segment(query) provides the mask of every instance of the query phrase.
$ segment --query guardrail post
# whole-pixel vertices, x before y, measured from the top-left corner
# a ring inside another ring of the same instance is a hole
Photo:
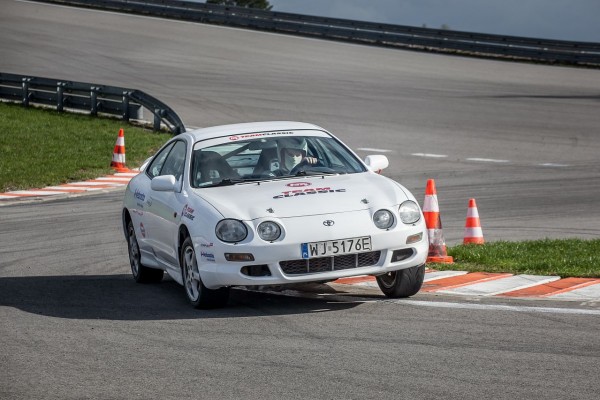
[[[154,112],[154,121],[153,130],[155,131],[159,131],[161,126],[161,120],[164,113],[164,110],[162,109],[155,109]]]
[[[62,82],[57,82],[57,111],[61,113],[64,109],[64,88],[66,84]]]
[[[99,90],[99,88],[94,86],[92,86],[90,90],[90,112],[92,116],[97,116],[98,112],[97,94]]]
[[[29,106],[29,84],[31,80],[31,78],[22,78],[22,104],[25,108]]]
[[[129,98],[130,92],[124,90],[123,95],[123,99],[122,103],[123,107],[123,119],[124,121],[129,122]]]

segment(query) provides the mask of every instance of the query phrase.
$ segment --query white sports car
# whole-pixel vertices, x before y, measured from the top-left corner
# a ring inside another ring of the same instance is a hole
[[[164,271],[184,287],[188,300],[197,308],[219,307],[227,303],[230,287],[277,285],[307,282],[325,282],[358,275],[374,275],[383,293],[390,297],[406,297],[416,294],[422,285],[428,248],[428,237],[422,212],[413,195],[398,183],[378,173],[388,166],[388,159],[383,155],[367,156],[364,162],[329,132],[315,125],[296,122],[265,122],[220,126],[195,130],[175,136],[141,167],[142,172],[130,181],[124,197],[122,219],[133,276],[137,282],[160,282]]]

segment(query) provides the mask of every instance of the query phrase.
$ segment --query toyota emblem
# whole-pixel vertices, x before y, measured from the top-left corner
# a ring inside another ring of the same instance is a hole
[[[336,223],[332,220],[325,220],[324,222],[323,220],[323,225],[329,227],[334,225]]]

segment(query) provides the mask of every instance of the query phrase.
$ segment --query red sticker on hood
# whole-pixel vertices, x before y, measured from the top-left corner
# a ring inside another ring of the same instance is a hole
[[[294,182],[286,184],[287,187],[302,187],[311,186],[311,183],[307,182]]]

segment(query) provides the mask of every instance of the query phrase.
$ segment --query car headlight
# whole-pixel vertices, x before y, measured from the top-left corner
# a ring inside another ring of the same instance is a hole
[[[273,241],[279,238],[281,234],[281,230],[280,226],[276,223],[271,221],[266,221],[259,224],[257,228],[257,231],[260,238],[266,241]]]
[[[233,219],[225,219],[218,222],[215,231],[217,237],[221,240],[225,242],[233,243],[243,241],[247,236],[248,232],[246,226],[241,221]]]
[[[419,221],[421,215],[419,207],[415,202],[409,200],[404,202],[400,205],[399,212],[401,221],[405,224],[413,224]]]
[[[380,229],[387,229],[391,227],[394,223],[394,219],[393,215],[390,211],[382,209],[375,212],[373,216],[373,221],[376,226]]]

